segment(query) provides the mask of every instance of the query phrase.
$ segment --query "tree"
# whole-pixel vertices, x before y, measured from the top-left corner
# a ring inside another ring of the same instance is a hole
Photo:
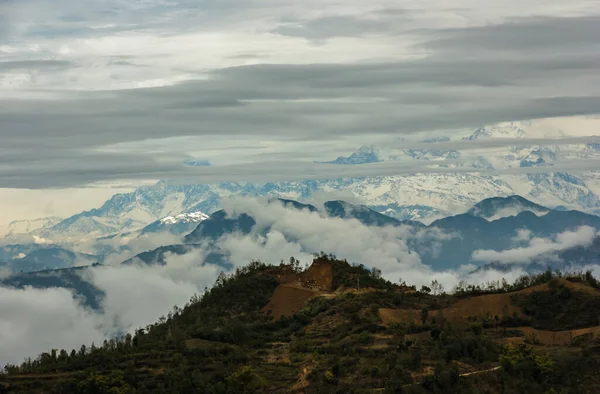
[[[420,290],[423,293],[427,294],[431,293],[431,288],[430,288],[427,286],[423,285]]]
[[[372,277],[376,279],[380,279],[382,274],[382,271],[379,269],[375,267],[373,267],[371,271],[371,273]]]
[[[83,344],[80,349],[79,355],[84,356],[86,355],[87,348],[86,348],[85,344]]]
[[[264,385],[264,379],[256,373],[252,367],[248,366],[244,366],[229,376],[226,380],[232,392],[241,393],[250,393],[257,392],[259,388]]]
[[[225,283],[227,280],[227,276],[224,271],[221,271],[218,276],[215,283],[215,287],[222,287]]]
[[[444,292],[444,288],[442,284],[440,283],[435,279],[431,282],[431,290],[434,296],[435,295],[439,295],[443,293]]]
[[[127,333],[125,337],[125,344],[128,348],[129,347],[132,345],[132,335],[129,333]]]
[[[59,352],[58,360],[62,362],[67,361],[69,359],[69,355],[65,349],[61,349],[60,354]]]

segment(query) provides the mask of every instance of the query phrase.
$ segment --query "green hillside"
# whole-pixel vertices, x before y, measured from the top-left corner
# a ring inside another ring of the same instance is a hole
[[[7,366],[0,376],[0,392],[22,393],[337,393],[600,393],[600,320],[600,285],[589,273],[565,274],[547,272],[541,275],[521,278],[513,284],[502,283],[459,289],[451,296],[435,285],[421,288],[388,282],[381,278],[379,270],[350,265],[331,256],[320,255],[307,270],[295,262],[273,266],[254,261],[231,276],[221,275],[212,288],[202,296],[193,296],[183,308],[176,307],[155,324],[138,329],[135,334],[74,350],[53,350],[17,366]]]

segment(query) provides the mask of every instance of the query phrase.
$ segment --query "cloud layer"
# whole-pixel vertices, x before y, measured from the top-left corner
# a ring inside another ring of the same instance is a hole
[[[474,261],[508,264],[528,264],[543,258],[545,262],[558,259],[558,253],[565,250],[578,246],[586,247],[592,244],[595,238],[600,237],[600,233],[593,228],[588,226],[582,226],[575,230],[560,233],[550,238],[531,237],[531,232],[524,230],[518,231],[513,240],[518,243],[525,243],[525,246],[519,246],[512,249],[499,251],[493,250],[477,250],[473,252],[472,257]]]
[[[0,155],[0,187],[46,188],[128,178],[148,179],[190,177],[203,181],[260,177],[266,167],[280,168],[277,179],[297,179],[299,173],[314,171],[329,177],[339,176],[339,168],[310,168],[312,145],[319,145],[320,159],[334,155],[341,140],[348,148],[372,141],[392,142],[399,137],[440,130],[447,132],[508,120],[594,114],[600,102],[599,58],[595,49],[600,16],[588,2],[537,2],[531,7],[513,1],[481,4],[473,1],[411,3],[310,1],[300,6],[259,0],[193,3],[185,1],[90,1],[83,7],[70,0],[62,0],[50,7],[40,0],[2,2],[0,44],[0,121],[4,125]],[[178,137],[195,137],[194,144],[180,145],[178,152],[134,147],[149,138],[160,141]],[[205,148],[219,141],[221,151],[210,158],[215,166],[201,170],[181,165],[185,157],[210,154]],[[261,156],[252,156],[239,149],[243,156],[227,154],[227,149],[239,147],[249,140]],[[295,157],[292,168],[280,167],[281,157]],[[249,162],[255,164],[238,173],[230,164],[245,165]],[[380,168],[371,167],[369,175],[379,174]],[[584,163],[588,170],[598,163]]]

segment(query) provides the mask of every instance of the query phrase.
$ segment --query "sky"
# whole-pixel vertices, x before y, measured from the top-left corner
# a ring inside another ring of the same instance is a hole
[[[233,180],[294,180],[311,173],[324,177],[394,174],[427,170],[417,164],[383,163],[358,169],[314,165],[315,160],[332,159],[365,144],[397,145],[402,141],[417,141],[431,135],[455,135],[480,126],[506,121],[560,117],[571,131],[569,119],[596,116],[600,105],[600,7],[596,0],[561,1],[557,0],[497,1],[451,0],[405,1],[307,0],[299,3],[258,0],[181,1],[171,0],[0,0],[0,222],[51,215],[65,216],[99,204],[112,194],[160,179],[191,179],[199,183]],[[185,159],[209,160],[211,167],[183,166]],[[598,162],[577,163],[577,170],[597,168]]]

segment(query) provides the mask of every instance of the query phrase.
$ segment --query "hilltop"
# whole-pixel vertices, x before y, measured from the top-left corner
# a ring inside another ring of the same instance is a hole
[[[436,282],[420,288],[386,281],[376,268],[369,269],[322,254],[317,256],[309,267],[303,267],[294,259],[276,266],[254,262],[230,275],[221,274],[214,285],[201,296],[194,295],[183,308],[176,307],[157,322],[123,337],[71,351],[54,349],[18,366],[7,366],[0,378],[0,392],[49,393],[226,393],[263,392],[286,393],[373,392],[442,393],[583,392],[599,392],[600,380],[596,375],[600,362],[600,283],[589,273],[565,274],[549,271],[539,275],[522,277],[514,283],[490,283],[485,288],[473,286],[460,287],[450,296]]]

